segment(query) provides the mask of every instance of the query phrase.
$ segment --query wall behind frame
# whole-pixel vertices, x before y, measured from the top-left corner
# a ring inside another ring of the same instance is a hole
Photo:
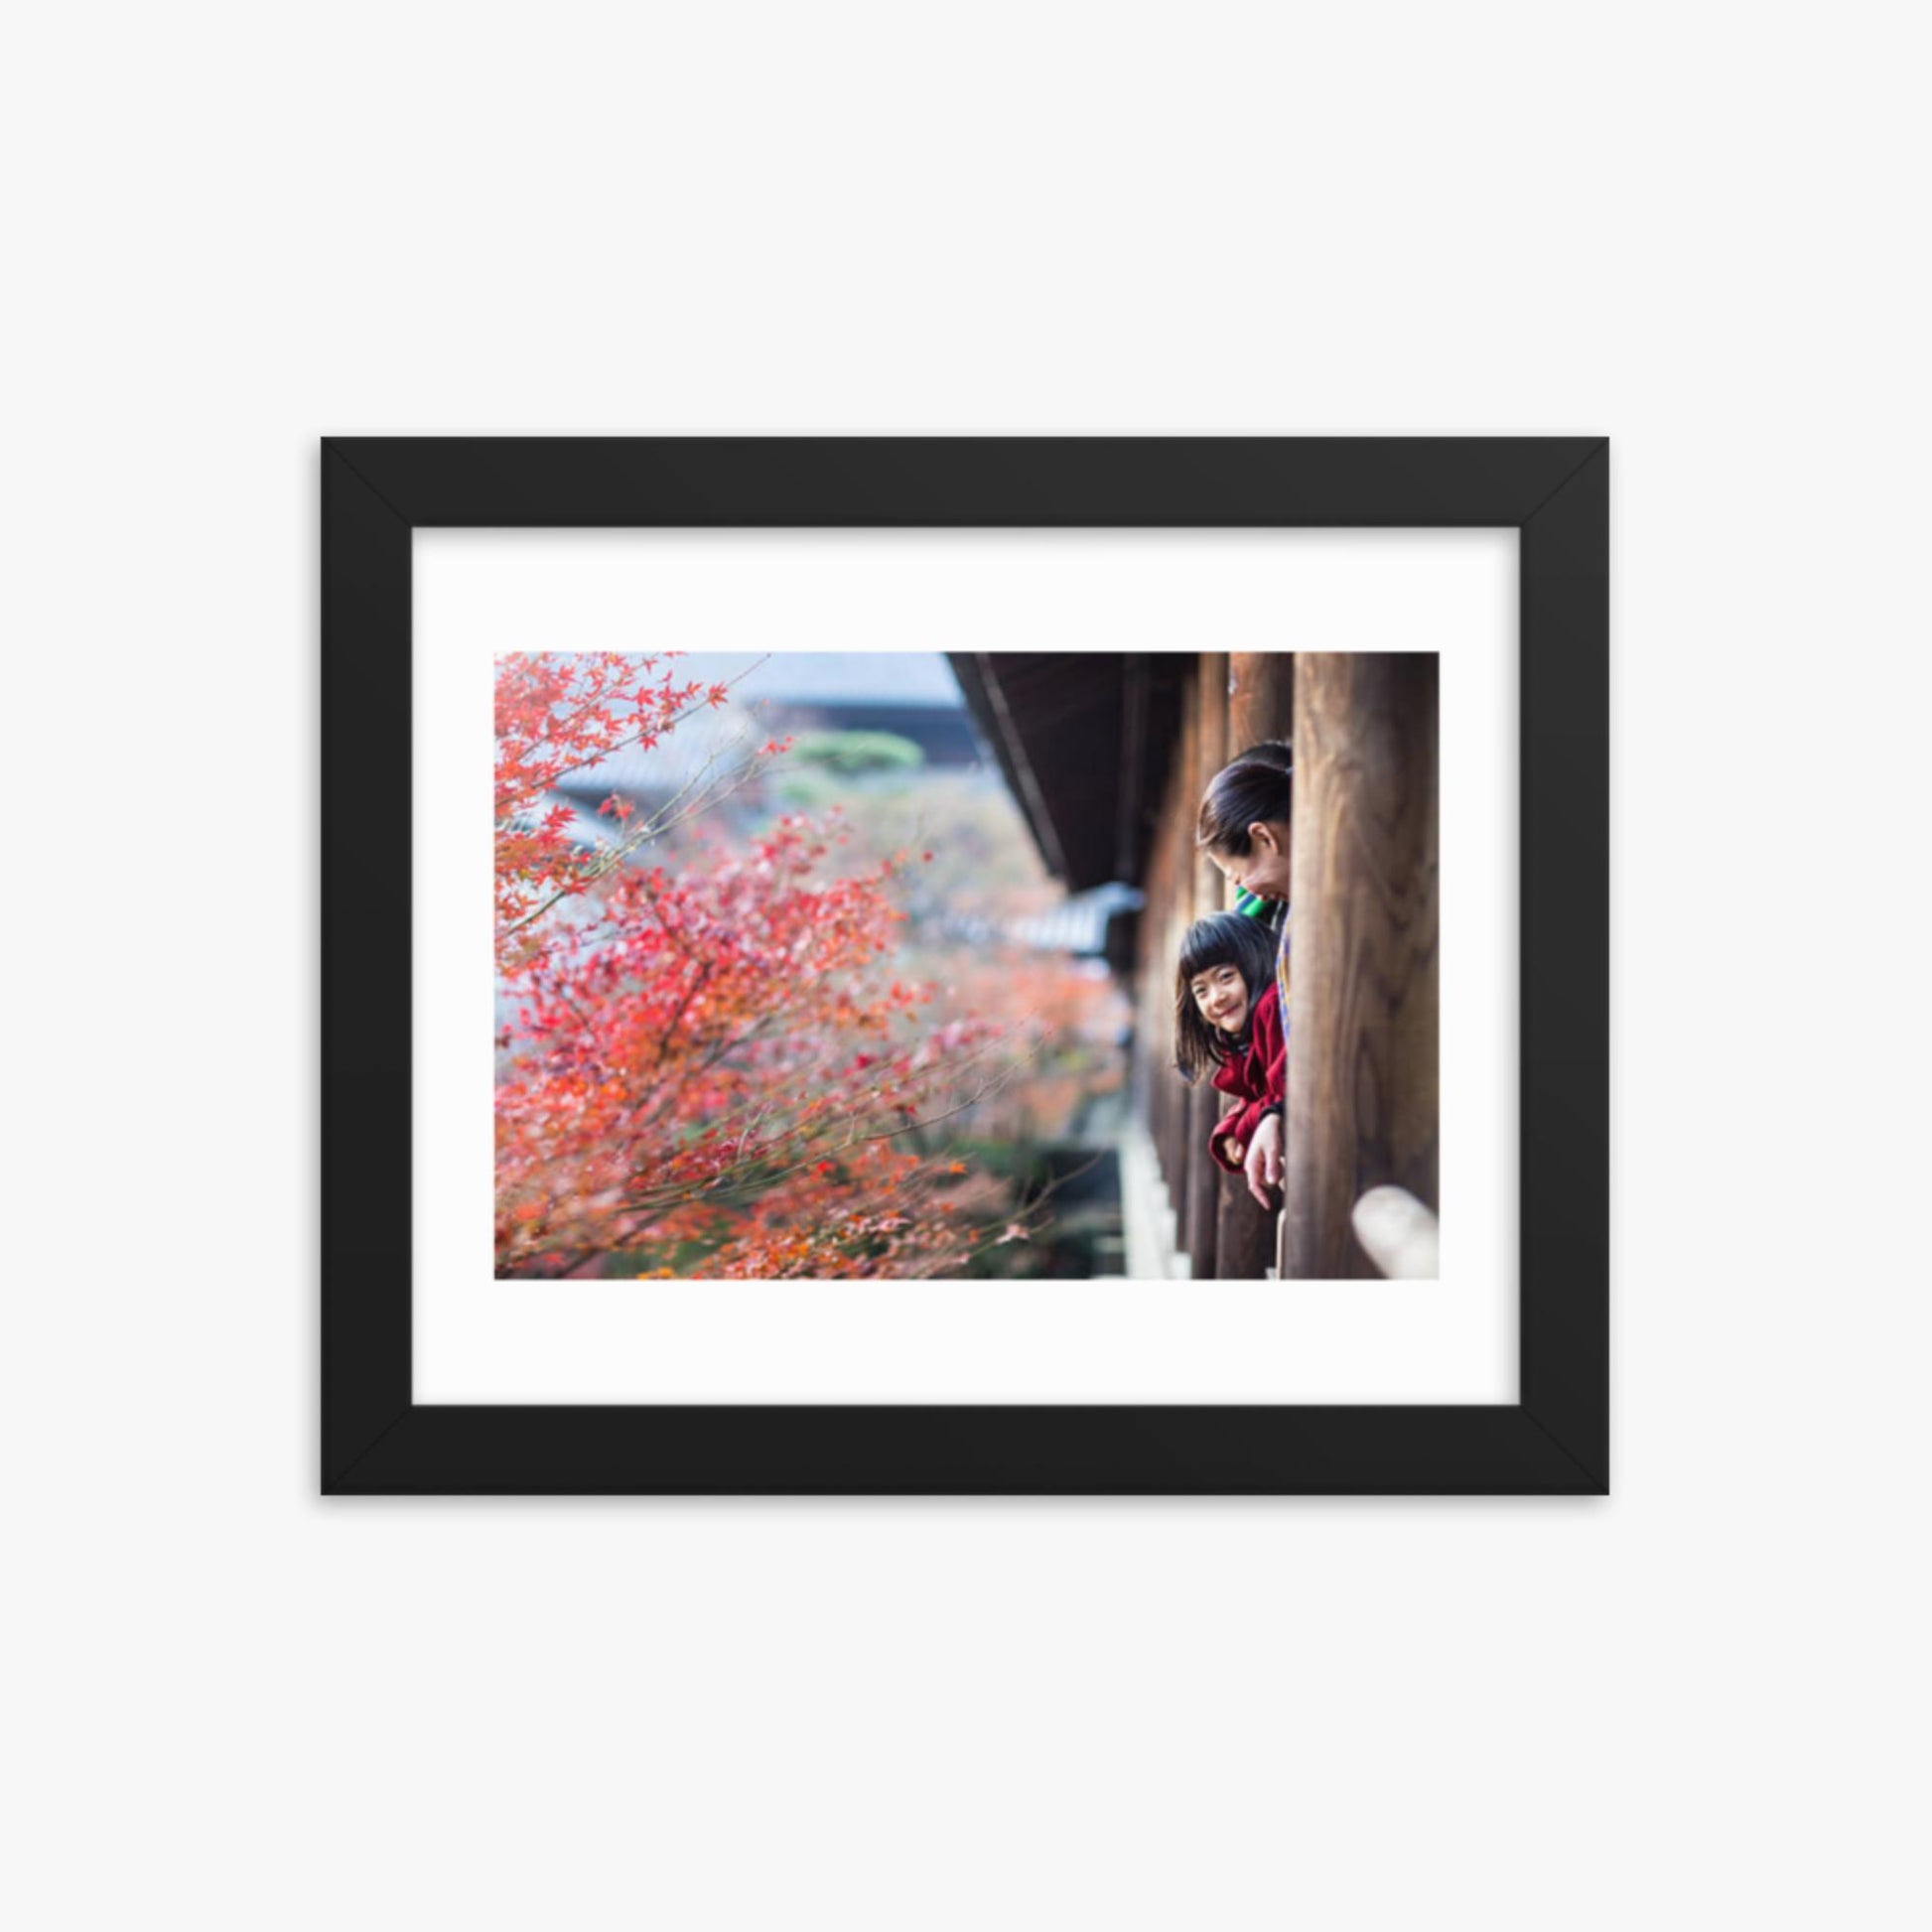
[[[1925,1296],[1901,1291],[1923,1142],[1924,1002],[1863,961],[1908,960],[1927,672],[1908,642],[1923,544],[1922,298],[1908,282],[1926,138],[1896,9],[1854,3],[1827,35],[1755,34],[1710,4],[1563,16],[1480,2],[1472,10],[1208,9],[1149,33],[1119,8],[563,8],[509,35],[451,5],[299,9],[42,10],[17,30],[7,136],[20,162],[6,497],[15,862],[5,1442],[11,1479],[8,1919],[25,1926],[895,1927],[1885,1925],[1925,1916],[1917,1815]],[[316,435],[373,431],[1598,432],[1615,437],[1615,1495],[1597,1504],[324,1504],[315,1497]],[[1852,671],[1846,703],[1819,703],[1820,650]]]

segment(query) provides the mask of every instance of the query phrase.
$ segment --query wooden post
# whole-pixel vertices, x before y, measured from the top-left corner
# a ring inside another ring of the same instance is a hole
[[[1231,759],[1259,742],[1277,740],[1290,743],[1294,725],[1295,655],[1284,652],[1233,653],[1228,659],[1229,689],[1226,758]]]
[[[1218,869],[1192,845],[1201,790],[1226,759],[1228,660],[1225,653],[1202,653],[1198,659],[1196,718],[1193,735],[1192,782],[1183,798],[1181,833],[1190,857],[1192,915],[1196,920],[1222,908],[1223,881]],[[1223,1173],[1206,1150],[1208,1138],[1222,1111],[1222,1096],[1203,1077],[1189,1092],[1189,1269],[1194,1280],[1217,1277],[1218,1212]]]
[[[1376,1273],[1351,1231],[1351,1210],[1368,1188],[1392,1182],[1438,1210],[1438,657],[1423,653],[1299,653],[1295,664],[1295,790],[1290,976],[1292,1004],[1287,1104],[1287,1196],[1281,1248],[1282,1274],[1293,1279],[1351,1279]]]
[[[1136,1112],[1152,1137],[1157,1094],[1157,1044],[1152,1024],[1154,1016],[1150,996],[1154,964],[1158,957],[1157,912],[1153,895],[1153,870],[1150,852],[1139,882],[1147,897],[1137,922],[1135,976],[1135,1007],[1132,1101]]]
[[[1146,889],[1149,899],[1143,917],[1151,939],[1145,993],[1148,1016],[1150,1090],[1149,1124],[1160,1173],[1171,1206],[1174,1206],[1173,1164],[1175,1141],[1176,1084],[1173,1071],[1173,1021],[1169,995],[1173,937],[1173,895],[1177,886],[1173,858],[1171,832],[1176,772],[1172,765],[1154,824]]]
[[[1191,918],[1196,871],[1185,825],[1196,774],[1196,721],[1199,709],[1198,679],[1184,678],[1181,691],[1179,733],[1175,744],[1169,815],[1163,830],[1173,871],[1172,918],[1163,979],[1164,994],[1172,1003],[1172,985],[1179,943]],[[1175,1218],[1175,1242],[1178,1253],[1190,1254],[1193,1246],[1191,1170],[1191,1097],[1171,1070],[1168,1076],[1173,1087],[1167,1181]]]
[[[1229,659],[1226,653],[1202,653],[1199,660],[1197,723],[1194,735],[1193,780],[1183,804],[1182,836],[1193,871],[1193,917],[1198,919],[1222,908],[1224,881],[1218,869],[1193,843],[1200,798],[1207,783],[1227,759]]]
[[[1282,652],[1233,653],[1227,659],[1228,714],[1223,761],[1257,743],[1273,739],[1287,740],[1292,730],[1294,699],[1293,655]],[[1263,1279],[1277,1258],[1277,1216],[1258,1207],[1240,1176],[1223,1176],[1215,1170],[1219,1187],[1216,1233],[1217,1270],[1221,1279]],[[1227,888],[1217,904],[1232,904],[1232,888]]]
[[[1165,804],[1156,818],[1145,883],[1147,901],[1141,920],[1145,940],[1141,1003],[1143,1016],[1141,1032],[1145,1067],[1148,1129],[1158,1157],[1165,1160],[1166,1124],[1171,1095],[1166,1063],[1170,1055],[1169,1023],[1164,1011],[1162,992],[1164,984],[1163,955],[1166,949],[1168,918],[1166,851],[1159,831],[1165,814]]]

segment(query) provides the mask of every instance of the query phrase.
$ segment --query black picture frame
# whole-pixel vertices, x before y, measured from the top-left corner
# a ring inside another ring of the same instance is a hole
[[[1607,1494],[1608,1475],[1608,442],[1599,438],[609,439],[346,437],[322,443],[323,957],[322,1487],[325,1493]],[[1498,1406],[448,1406],[413,1402],[411,1359],[411,1051],[405,1004],[412,880],[389,786],[368,787],[365,773],[409,771],[412,531],[432,527],[1513,527],[1520,531],[1521,848],[1520,1401]]]

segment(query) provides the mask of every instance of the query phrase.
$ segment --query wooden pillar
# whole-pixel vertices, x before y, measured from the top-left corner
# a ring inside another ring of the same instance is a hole
[[[1151,994],[1158,960],[1157,914],[1152,893],[1152,867],[1144,869],[1139,882],[1147,898],[1137,922],[1134,991],[1135,1010],[1132,1075],[1132,1101],[1136,1113],[1152,1135],[1157,1090],[1158,1062]]]
[[[1226,654],[1204,653],[1199,656],[1191,764],[1192,780],[1184,797],[1180,831],[1190,857],[1191,918],[1199,919],[1221,908],[1224,882],[1217,868],[1192,845],[1200,793],[1226,757],[1228,662]],[[1189,1090],[1188,1216],[1190,1271],[1194,1280],[1217,1277],[1218,1212],[1223,1173],[1207,1152],[1207,1140],[1222,1111],[1222,1096],[1203,1078]]]
[[[1171,766],[1153,823],[1145,885],[1147,901],[1142,918],[1148,942],[1143,980],[1143,1004],[1149,1087],[1148,1125],[1160,1174],[1172,1197],[1173,1118],[1175,1102],[1173,1062],[1173,1027],[1169,993],[1172,977],[1173,868],[1169,835],[1175,775]]]
[[[1226,757],[1230,759],[1259,742],[1274,740],[1290,742],[1294,724],[1294,655],[1286,652],[1233,653],[1228,659],[1229,693]]]
[[[1282,1273],[1293,1279],[1344,1279],[1375,1273],[1350,1229],[1353,1204],[1369,1187],[1392,1182],[1438,1210],[1438,657],[1422,653],[1299,653],[1295,660],[1292,1000],[1287,1112],[1287,1197],[1281,1248]]]
[[[1225,761],[1227,757],[1229,657],[1224,653],[1204,653],[1199,657],[1198,702],[1194,735],[1193,779],[1186,798],[1181,832],[1193,875],[1193,918],[1203,917],[1222,908],[1224,881],[1217,867],[1193,844],[1200,797],[1207,783]]]
[[[1258,742],[1274,739],[1287,740],[1292,730],[1294,698],[1294,656],[1283,652],[1232,653],[1227,659],[1228,708],[1224,761]],[[1221,1279],[1263,1279],[1277,1260],[1277,1215],[1259,1208],[1241,1178],[1228,1176],[1220,1182],[1216,1232],[1217,1268]],[[1232,904],[1232,889],[1227,887],[1221,904]]]
[[[1183,825],[1194,780],[1194,723],[1199,705],[1196,681],[1183,678],[1180,699],[1179,733],[1175,742],[1169,811],[1163,828],[1173,880],[1169,944],[1165,956],[1164,986],[1172,1007],[1172,986],[1180,940],[1191,918],[1194,873],[1191,851],[1185,846]],[[1191,1250],[1190,1134],[1191,1110],[1189,1094],[1171,1070],[1172,1100],[1166,1170],[1170,1198],[1175,1218],[1175,1245],[1179,1253]]]
[[[1141,1003],[1143,1019],[1141,1031],[1145,1067],[1148,1131],[1159,1158],[1165,1162],[1166,1126],[1171,1097],[1169,1022],[1164,1011],[1163,991],[1166,975],[1163,958],[1167,944],[1169,918],[1166,850],[1161,834],[1167,808],[1164,799],[1154,824],[1145,883],[1147,901],[1141,922],[1145,940]]]

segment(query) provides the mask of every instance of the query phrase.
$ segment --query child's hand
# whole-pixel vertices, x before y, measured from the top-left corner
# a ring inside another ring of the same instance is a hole
[[[1270,1191],[1280,1187],[1282,1176],[1282,1115],[1271,1113],[1264,1117],[1248,1150],[1245,1161],[1245,1173],[1251,1194],[1265,1210],[1272,1210],[1274,1203],[1269,1197]]]

